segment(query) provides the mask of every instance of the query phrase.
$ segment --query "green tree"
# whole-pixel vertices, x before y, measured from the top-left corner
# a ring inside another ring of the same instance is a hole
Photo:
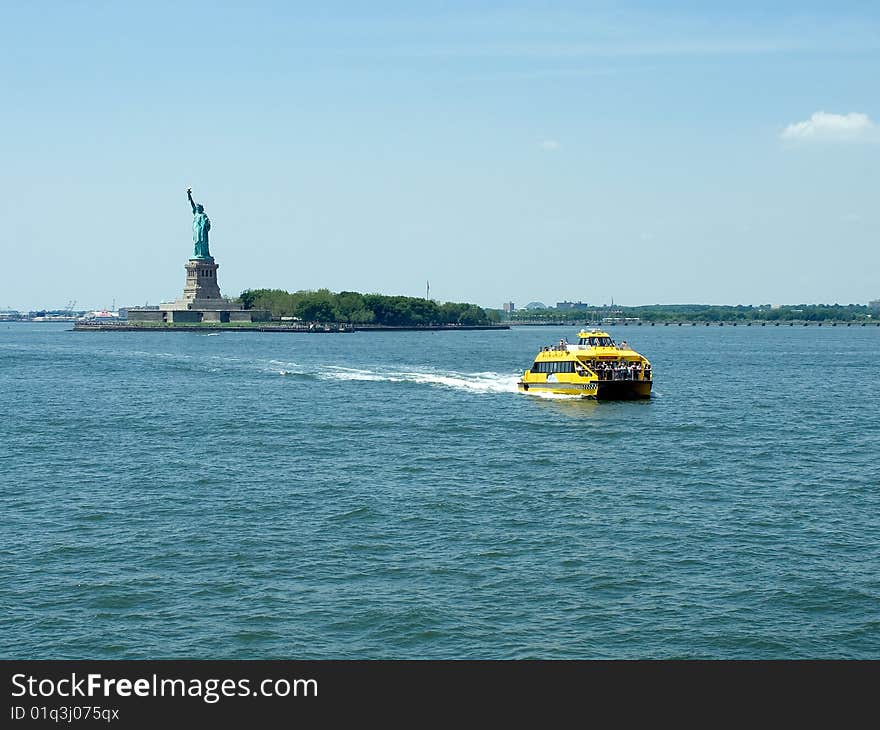
[[[257,294],[253,291],[248,289],[242,292],[239,297],[239,301],[242,305],[245,310],[253,309]]]
[[[335,296],[325,288],[314,292],[302,292],[296,304],[296,315],[303,320],[311,322],[331,323],[338,321],[338,313],[335,306]]]

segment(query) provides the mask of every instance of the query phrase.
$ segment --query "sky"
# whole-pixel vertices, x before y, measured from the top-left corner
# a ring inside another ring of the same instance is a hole
[[[89,308],[157,303],[180,297],[193,244],[187,186],[211,218],[211,245],[223,294],[234,296],[247,288],[328,289],[424,296],[427,280],[432,298],[500,308],[503,302],[676,303],[740,304],[861,303],[880,298],[880,7],[876,2],[480,2],[186,2],[0,2],[0,309]]]

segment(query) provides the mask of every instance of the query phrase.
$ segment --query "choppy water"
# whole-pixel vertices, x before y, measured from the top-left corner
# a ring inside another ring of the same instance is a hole
[[[348,335],[73,333],[57,325],[0,324],[0,655],[4,658],[393,658],[880,657],[880,367],[880,331],[874,328],[626,328],[615,332],[654,361],[656,398],[649,402],[603,403],[517,394],[515,380],[540,346],[575,334],[575,328],[522,328],[507,332],[371,333]]]

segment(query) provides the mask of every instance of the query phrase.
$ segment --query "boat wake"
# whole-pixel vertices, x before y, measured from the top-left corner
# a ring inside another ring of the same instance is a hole
[[[144,358],[167,367],[197,372],[251,373],[255,371],[298,381],[371,382],[422,385],[474,393],[493,394],[516,393],[520,373],[500,373],[491,371],[473,372],[464,372],[425,367],[402,368],[391,366],[382,366],[374,368],[359,368],[325,364],[309,364],[274,359],[266,360],[213,355],[208,357],[200,357],[183,353],[134,351],[126,354],[130,357]],[[541,397],[555,397],[548,394],[541,394]]]
[[[283,376],[333,381],[379,382],[425,385],[479,393],[511,393],[517,391],[518,375],[492,372],[481,372],[471,373],[452,371],[441,371],[434,369],[412,369],[400,370],[393,368],[365,369],[330,365],[308,367],[294,363],[282,363],[272,361],[273,371]]]
[[[585,400],[584,396],[579,394],[565,394],[542,391],[535,389],[531,389],[525,393],[530,396],[550,400]]]

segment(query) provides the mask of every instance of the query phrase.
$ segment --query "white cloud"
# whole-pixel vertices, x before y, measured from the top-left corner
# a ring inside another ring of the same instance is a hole
[[[822,141],[861,140],[873,137],[877,131],[877,125],[869,118],[867,114],[854,112],[842,115],[820,111],[813,114],[809,120],[789,124],[781,133],[781,138],[785,140],[813,140]]]
[[[540,148],[549,151],[555,151],[561,148],[561,144],[556,140],[550,139],[546,139],[540,142]]]

